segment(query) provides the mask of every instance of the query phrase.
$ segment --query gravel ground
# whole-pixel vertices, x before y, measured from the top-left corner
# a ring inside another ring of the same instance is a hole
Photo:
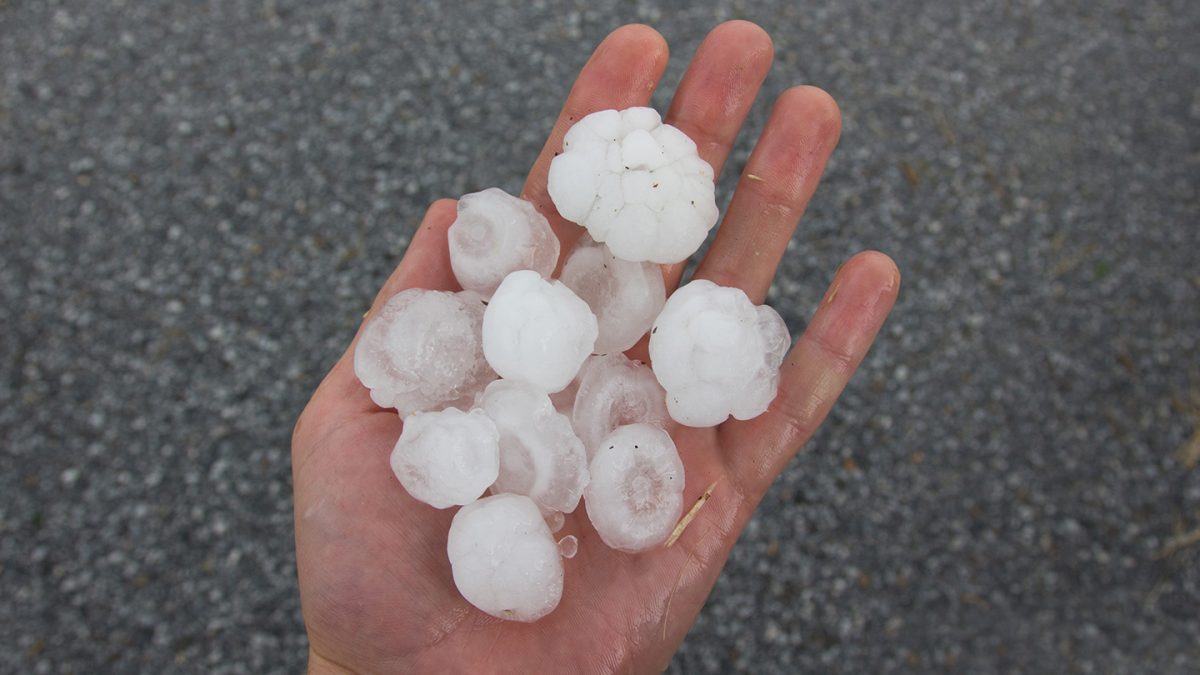
[[[766,101],[793,83],[814,83],[834,93],[846,117],[841,145],[770,297],[794,330],[801,330],[838,262],[862,247],[891,252],[906,275],[897,310],[827,425],[766,498],[674,664],[673,672],[1196,672],[1200,667],[1200,545],[1171,546],[1173,538],[1200,527],[1200,470],[1182,448],[1200,449],[1200,202],[1197,198],[1200,115],[1200,4],[1193,2],[891,2],[643,3],[639,2],[467,4],[343,1],[81,2],[0,0],[0,645],[0,672],[298,672],[306,647],[295,586],[288,439],[293,421],[399,256],[427,202],[496,184],[516,191],[577,70],[599,38],[624,21],[648,21],[666,35],[676,55],[657,102],[663,104],[704,32],[723,18],[753,18],[773,33],[778,51]],[[757,106],[729,167],[743,164],[768,107]]]

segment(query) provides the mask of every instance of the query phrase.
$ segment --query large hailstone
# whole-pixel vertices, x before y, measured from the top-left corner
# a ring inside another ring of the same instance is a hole
[[[677,128],[662,123],[659,114],[651,108],[637,107],[620,111],[606,110],[589,114],[570,128],[563,139],[563,152],[553,159],[548,174],[548,191],[561,216],[586,227],[594,240],[607,244],[618,258],[635,262],[646,261],[663,264],[682,262],[698,249],[718,218],[712,167],[699,157],[695,143]]]
[[[790,344],[790,337],[785,323],[776,311],[768,306],[754,306],[742,290],[718,285],[706,280],[695,280],[677,290],[668,300],[652,329],[649,348],[654,373],[667,392],[667,407],[672,418],[685,425],[696,427],[716,426],[731,415],[740,420],[753,418],[765,411],[777,392],[780,365]]]
[[[618,428],[605,439],[590,464],[591,480],[584,494],[586,513],[604,542],[610,547],[627,552],[636,552],[648,549],[665,541],[681,516],[684,481],[684,468],[671,437],[663,430],[648,424],[634,424]]]
[[[594,457],[602,441],[617,427],[637,423],[647,423],[665,429],[671,421],[665,403],[666,395],[650,368],[619,353],[590,357],[581,370],[578,389],[572,412],[572,425],[586,448],[589,458]]]
[[[489,364],[503,377],[527,383],[546,393],[559,392],[569,384],[588,355],[592,353],[598,331],[596,319],[585,302],[559,281],[546,281],[535,271],[525,270],[511,273],[503,281],[493,296],[484,314],[482,329],[483,351]]]
[[[480,390],[496,377],[484,358],[480,337],[485,305],[478,294],[470,291],[456,293],[419,289],[407,289],[390,298],[379,312],[370,319],[355,349],[354,367],[357,377],[370,391],[372,399],[380,406],[397,408],[402,416],[412,412],[443,408],[449,405],[469,404]]]
[[[416,413],[408,417],[390,458],[391,468],[403,486],[414,498],[438,508],[467,504],[475,500],[496,480],[499,470],[499,433],[493,421],[480,409],[466,413],[455,408],[448,408],[438,412]]]
[[[528,496],[545,512],[573,512],[588,481],[587,458],[583,444],[575,434],[567,417],[557,412],[546,394],[526,384],[510,380],[496,380],[485,389],[476,404],[495,422],[499,431],[500,467],[498,476],[492,488],[494,493],[510,493]]]
[[[563,586],[563,569],[559,548],[535,503],[523,495],[501,494],[482,499],[463,507],[453,518],[447,541],[447,551],[455,584],[464,598],[478,609],[498,618],[531,623],[551,612],[559,603]]]
[[[648,330],[665,303],[666,295],[661,269],[655,264],[622,260],[614,256],[608,246],[595,242],[589,235],[583,235],[570,253],[559,276],[560,280],[589,305],[597,319],[599,332],[594,349],[597,353],[622,352],[631,348]]]
[[[487,300],[510,272],[525,269],[533,270],[548,278],[554,271],[560,252],[560,243],[546,220],[530,202],[510,195],[498,188],[489,188],[483,191],[465,195],[457,201],[457,218],[447,232],[451,266],[456,279],[464,289],[477,291]]]

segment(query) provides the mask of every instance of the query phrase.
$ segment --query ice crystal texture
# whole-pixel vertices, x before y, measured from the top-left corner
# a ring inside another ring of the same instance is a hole
[[[668,300],[662,312],[655,321],[650,340],[650,357],[656,377],[666,390],[667,407],[671,417],[682,424],[697,427],[715,426],[731,415],[740,420],[753,418],[765,411],[777,392],[780,365],[791,342],[787,327],[777,312],[768,306],[754,306],[741,289],[720,286],[706,280],[696,280],[677,290]]]
[[[598,332],[596,319],[585,302],[559,281],[547,281],[533,271],[525,270],[511,273],[504,279],[485,310],[482,328],[483,350],[489,364],[503,377],[527,383],[546,393],[560,392],[572,381],[584,360],[592,352]]]
[[[372,399],[380,406],[397,408],[402,416],[418,411],[432,410],[471,401],[477,392],[497,376],[484,358],[480,337],[485,305],[478,294],[470,291],[455,293],[410,288],[389,299],[377,314],[371,317],[355,349],[354,366],[357,377],[370,391]]]
[[[465,599],[480,610],[503,619],[532,622],[551,612],[559,603],[563,586],[563,566],[559,548],[534,501],[521,495],[501,494],[482,499],[464,507],[454,516],[448,536],[447,551],[455,584]]]
[[[631,348],[648,330],[665,303],[666,295],[661,269],[656,264],[622,260],[614,256],[608,246],[594,241],[590,236],[583,235],[571,251],[558,278],[588,304],[596,316],[598,324],[598,335],[594,349],[597,353],[622,352]]]
[[[580,382],[572,413],[572,421],[576,433],[583,442],[589,458],[593,457],[602,440],[618,427],[635,423],[647,423],[665,429],[670,422],[665,403],[665,393],[650,368],[619,353],[590,357],[581,371]]]
[[[696,144],[677,128],[662,123],[659,113],[650,108],[638,107],[620,110],[604,110],[587,115],[568,130],[563,140],[563,152],[553,159],[548,174],[548,191],[561,216],[586,227],[594,240],[606,243],[617,257],[634,262],[675,263],[686,259],[699,248],[718,217],[712,167],[698,155]]]
[[[506,276],[513,271],[528,269],[548,278],[554,270],[560,253],[560,243],[546,220],[530,202],[512,196],[498,188],[489,188],[483,191],[465,195],[458,200],[458,216],[447,232],[451,265],[456,279],[464,289],[477,291],[487,300]]]
[[[477,404],[494,422],[499,432],[500,464],[499,474],[492,488],[493,492],[521,494],[530,497],[544,511],[569,513],[575,510],[588,479],[587,458],[583,444],[573,431],[568,419],[556,411],[547,395],[529,385],[510,380],[497,380],[486,387]]]
[[[466,413],[455,408],[448,408],[438,412],[414,413],[405,421],[401,435],[391,455],[390,463],[393,471],[406,490],[415,498],[437,508],[466,504],[475,500],[497,479],[499,468],[499,432],[490,418],[481,409]]]
[[[613,548],[628,552],[641,551],[663,543],[673,529],[681,514],[684,469],[672,438],[663,430],[648,424],[635,424],[620,427],[606,438],[590,463],[591,480],[585,492],[585,508],[591,522],[604,542]]]

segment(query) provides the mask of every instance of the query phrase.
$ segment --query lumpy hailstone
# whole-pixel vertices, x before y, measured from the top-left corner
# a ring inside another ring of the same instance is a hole
[[[740,420],[753,418],[765,411],[777,392],[780,365],[791,342],[787,327],[777,312],[768,306],[754,306],[741,289],[720,286],[706,280],[695,280],[677,290],[668,300],[652,329],[649,348],[653,371],[667,393],[666,401],[671,417],[682,424],[697,427],[715,426],[731,415]]]
[[[512,196],[496,187],[460,197],[457,205],[458,215],[448,231],[450,261],[455,277],[464,289],[477,291],[487,300],[510,272],[526,269],[533,270],[545,278],[551,275],[558,261],[560,244],[547,221],[530,202]]]
[[[671,437],[663,430],[647,424],[635,424],[620,427],[606,438],[590,463],[591,480],[585,492],[585,507],[590,520],[604,542],[613,548],[628,552],[642,551],[662,543],[669,535],[681,515],[684,468]]]
[[[677,128],[662,123],[659,114],[651,108],[636,107],[619,111],[605,110],[587,115],[568,130],[563,140],[563,152],[553,159],[548,174],[548,191],[561,216],[586,227],[594,240],[607,244],[619,259],[667,264],[683,261],[697,250],[718,218],[712,167],[699,157],[695,143]]]
[[[589,459],[594,457],[602,441],[617,427],[635,423],[647,423],[665,429],[670,421],[665,402],[665,393],[650,368],[619,353],[590,357],[581,370],[578,389],[572,413],[572,420],[575,431],[586,447]]]
[[[651,263],[625,261],[614,256],[608,246],[595,242],[589,235],[583,235],[573,248],[558,278],[590,306],[597,319],[599,332],[594,349],[597,353],[622,352],[632,347],[649,329],[654,319],[663,307],[666,297],[662,273],[659,267]]]
[[[391,468],[406,490],[415,498],[437,508],[467,504],[478,498],[497,478],[499,470],[499,434],[495,424],[482,410],[476,410],[466,413],[454,407],[437,412],[417,413],[408,417],[390,459]]]
[[[483,350],[488,362],[502,377],[527,383],[546,393],[558,392],[569,384],[588,355],[592,353],[598,331],[596,319],[585,302],[559,281],[547,281],[534,271],[525,270],[511,273],[503,281],[486,308],[482,326]]]
[[[378,313],[370,319],[355,349],[354,360],[355,373],[379,406],[397,408],[402,416],[412,412],[436,409],[449,405],[468,404],[485,385],[496,377],[484,358],[480,337],[485,305],[477,293],[466,291],[457,293],[409,288],[389,299]]]
[[[521,495],[501,494],[482,499],[464,507],[454,516],[448,536],[447,549],[455,584],[465,599],[480,610],[498,618],[526,622],[535,621],[553,610],[559,603],[563,586],[563,568],[559,547],[533,501]]]
[[[556,411],[547,395],[526,384],[509,380],[497,380],[486,387],[477,404],[495,423],[499,432],[500,467],[498,476],[492,488],[493,492],[521,494],[530,497],[545,512],[573,512],[588,481],[587,458],[583,444],[573,431],[567,418]]]

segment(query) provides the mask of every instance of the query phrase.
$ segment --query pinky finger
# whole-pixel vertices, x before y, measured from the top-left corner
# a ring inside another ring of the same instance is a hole
[[[726,447],[742,450],[726,458],[730,473],[749,496],[760,497],[800,448],[806,443],[823,421],[865,356],[895,302],[899,288],[900,274],[894,262],[881,252],[868,251],[855,255],[841,267],[806,330],[783,361],[778,395],[764,414],[744,422],[731,421],[722,427]]]

